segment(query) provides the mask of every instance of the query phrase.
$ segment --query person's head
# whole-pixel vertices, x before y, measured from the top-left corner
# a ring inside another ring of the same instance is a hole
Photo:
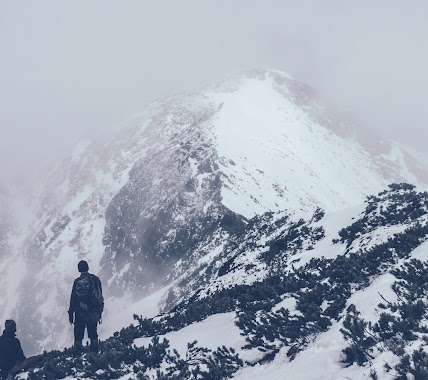
[[[5,325],[5,330],[11,332],[16,332],[16,324],[14,320],[6,320]]]
[[[82,273],[87,272],[89,271],[89,267],[87,262],[85,260],[81,260],[78,264],[78,271]]]

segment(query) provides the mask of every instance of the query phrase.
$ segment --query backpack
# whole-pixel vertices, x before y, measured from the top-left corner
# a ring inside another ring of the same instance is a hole
[[[99,282],[96,276],[91,274],[91,275],[80,277],[75,281],[75,290],[78,298],[80,310],[84,311],[95,310],[103,310],[104,300]]]

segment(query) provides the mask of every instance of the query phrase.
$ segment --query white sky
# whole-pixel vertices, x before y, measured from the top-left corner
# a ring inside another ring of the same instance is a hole
[[[424,151],[427,134],[428,68],[428,2],[424,0],[410,2],[391,0],[173,0],[36,0],[0,0],[0,182],[30,180],[39,166],[60,157],[82,136],[106,136],[133,114],[142,111],[150,100],[188,89],[197,89],[209,82],[225,78],[245,69],[268,67],[286,71],[296,78],[312,85],[333,102],[357,114],[364,122],[387,136],[415,146]]]

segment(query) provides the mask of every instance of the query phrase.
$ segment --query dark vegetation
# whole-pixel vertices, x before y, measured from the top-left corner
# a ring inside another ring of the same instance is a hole
[[[154,337],[148,347],[136,347],[133,342],[136,336],[125,329],[101,344],[101,353],[76,353],[71,349],[67,349],[61,352],[56,351],[45,354],[42,367],[31,370],[28,375],[28,380],[55,379],[61,379],[71,375],[76,378],[105,379],[116,379],[128,373],[136,374],[136,378],[144,380],[149,379],[163,380],[165,379],[178,380],[193,379],[218,380],[230,377],[237,369],[243,365],[242,361],[234,351],[223,346],[214,351],[199,347],[196,341],[188,345],[185,357],[181,357],[177,351],[169,349],[169,343],[167,339],[160,341],[158,337]],[[148,371],[152,371],[152,377],[147,376]]]
[[[382,311],[378,321],[372,325],[361,318],[353,304],[348,308],[345,321],[346,325],[342,332],[349,345],[344,351],[346,364],[350,365],[354,363],[364,365],[373,359],[372,353],[374,349],[381,352],[387,350],[392,352],[399,357],[399,364],[392,368],[386,364],[387,371],[393,370],[395,380],[408,380],[408,374],[412,374],[416,380],[428,379],[428,354],[421,348],[428,343],[428,308],[426,304],[426,295],[428,291],[428,263],[414,259],[391,271],[397,279],[393,286],[398,301],[378,304]],[[421,347],[409,351],[409,347],[417,341]]]

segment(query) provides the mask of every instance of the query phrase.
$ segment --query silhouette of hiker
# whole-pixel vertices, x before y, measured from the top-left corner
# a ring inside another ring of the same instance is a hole
[[[77,351],[82,349],[82,342],[84,335],[85,328],[87,328],[87,333],[90,340],[90,350],[94,352],[98,351],[99,347],[97,329],[98,323],[101,323],[101,318],[104,306],[104,301],[102,293],[102,288],[100,279],[96,276],[89,273],[89,267],[87,262],[83,260],[78,263],[78,269],[81,274],[74,282],[70,299],[69,316],[70,325],[74,323],[74,347]]]
[[[42,359],[42,355],[35,356],[28,358],[25,357],[19,340],[16,336],[16,323],[12,320],[6,320],[5,325],[5,329],[2,336],[0,338],[0,366],[2,378],[6,378],[8,380],[12,380],[21,370],[29,368],[29,367]]]

